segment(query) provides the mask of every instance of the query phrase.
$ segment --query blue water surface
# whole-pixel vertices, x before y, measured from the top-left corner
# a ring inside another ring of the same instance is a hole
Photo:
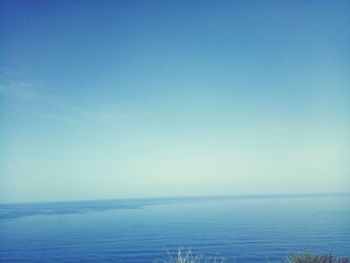
[[[121,262],[125,263],[162,262],[181,248],[185,251],[190,249],[195,253],[227,258],[227,262],[280,262],[287,254],[303,251],[319,253],[330,253],[340,256],[350,255],[350,194],[336,195],[292,196],[260,196],[146,199],[47,203],[25,204],[0,204],[0,262]]]

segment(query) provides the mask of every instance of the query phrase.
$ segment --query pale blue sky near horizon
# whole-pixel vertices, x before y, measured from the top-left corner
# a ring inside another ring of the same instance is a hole
[[[329,192],[348,192],[350,183],[350,1],[187,1],[36,1],[0,0],[0,202],[47,201],[172,196],[312,193]]]

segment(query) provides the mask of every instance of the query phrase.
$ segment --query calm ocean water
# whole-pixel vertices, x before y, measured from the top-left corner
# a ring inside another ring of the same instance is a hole
[[[341,256],[350,255],[350,195],[339,195],[337,196],[260,197],[185,198],[171,199],[122,200],[4,205],[0,205],[0,262],[131,262],[136,263],[153,262],[157,259],[165,259],[178,248],[189,249],[197,253],[205,255],[223,256],[230,262],[278,262],[289,253],[304,251],[323,253],[330,253]]]

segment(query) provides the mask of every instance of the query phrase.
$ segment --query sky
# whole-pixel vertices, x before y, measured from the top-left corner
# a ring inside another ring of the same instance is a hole
[[[0,0],[0,203],[178,196],[318,193],[349,192],[350,181],[350,1],[207,1],[127,0],[107,1],[34,1]]]

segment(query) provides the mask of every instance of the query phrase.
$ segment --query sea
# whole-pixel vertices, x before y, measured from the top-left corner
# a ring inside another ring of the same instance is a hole
[[[266,262],[279,262],[291,254],[303,252],[350,256],[350,195],[346,194],[310,195],[249,196],[227,196],[110,200],[13,204],[0,204],[0,262],[104,262],[139,263],[166,262],[180,252],[185,254],[189,251],[204,258],[218,259],[225,258],[227,262],[243,263]]]

